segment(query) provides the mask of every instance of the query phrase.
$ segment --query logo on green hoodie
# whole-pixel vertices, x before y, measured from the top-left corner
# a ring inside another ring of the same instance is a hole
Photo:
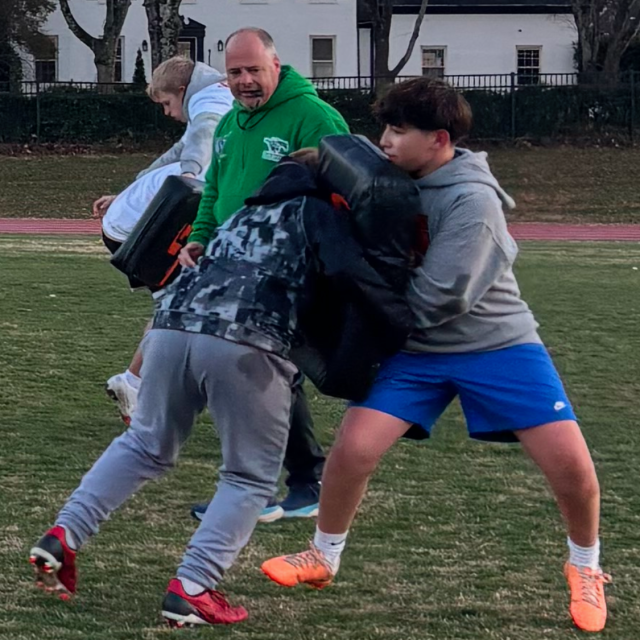
[[[275,162],[279,162],[282,158],[288,154],[289,150],[289,142],[277,137],[266,137],[263,141],[267,148],[262,154],[262,159]]]

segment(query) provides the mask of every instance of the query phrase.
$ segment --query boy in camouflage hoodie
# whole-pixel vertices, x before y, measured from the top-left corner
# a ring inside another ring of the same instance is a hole
[[[175,578],[170,581],[163,605],[163,615],[172,625],[235,623],[248,617],[245,608],[231,606],[216,587],[249,539],[262,509],[275,491],[289,434],[292,381],[298,369],[288,360],[290,349],[300,342],[296,302],[319,274],[338,283],[349,299],[357,300],[364,316],[375,318],[391,351],[400,347],[414,322],[402,292],[387,284],[363,257],[363,248],[352,238],[349,217],[333,208],[317,187],[311,169],[289,158],[279,164],[258,194],[220,228],[199,264],[158,294],[153,327],[143,341],[144,364],[139,404],[128,430],[113,441],[60,511],[55,524],[31,550],[31,561],[43,586],[66,597],[75,592],[76,577],[75,558],[78,548],[97,532],[100,524],[148,480],[160,477],[175,464],[181,447],[190,434],[195,418],[207,405],[219,433],[223,460],[217,490],[200,526],[191,539]]]

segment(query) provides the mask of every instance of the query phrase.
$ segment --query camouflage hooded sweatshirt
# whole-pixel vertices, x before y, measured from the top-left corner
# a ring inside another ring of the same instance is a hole
[[[300,332],[298,315],[299,301],[313,290],[314,284],[320,276],[343,296],[356,303],[364,315],[384,328],[382,340],[392,352],[399,348],[413,325],[413,317],[402,292],[395,291],[364,258],[362,247],[354,240],[348,216],[332,206],[318,189],[312,172],[306,166],[286,158],[274,170],[256,196],[247,200],[246,206],[220,227],[196,268],[184,270],[174,282],[156,295],[157,306],[152,327],[207,334],[258,348],[288,358],[291,348],[305,341]]]

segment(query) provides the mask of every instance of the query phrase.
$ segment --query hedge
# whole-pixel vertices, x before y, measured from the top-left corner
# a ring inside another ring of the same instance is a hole
[[[0,94],[0,142],[8,143],[43,142],[101,143],[110,141],[176,139],[181,135],[182,126],[163,116],[161,108],[142,94],[121,91],[107,94],[67,89],[41,93],[38,97],[15,94]],[[607,131],[625,136],[633,133],[636,121],[635,98],[628,85],[609,89],[579,86],[551,87],[539,86],[518,88],[515,92],[469,91],[464,93],[474,112],[473,138],[480,139],[582,137]],[[373,95],[355,90],[334,90],[319,93],[341,112],[353,131],[375,138],[381,130],[371,113]]]

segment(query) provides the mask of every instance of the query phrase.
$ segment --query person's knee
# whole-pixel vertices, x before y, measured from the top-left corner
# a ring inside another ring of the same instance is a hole
[[[571,498],[584,500],[597,499],[600,494],[599,482],[592,463],[577,459],[568,462],[565,471],[562,485],[556,488],[557,493],[564,495]]]
[[[383,455],[376,448],[371,446],[368,442],[360,438],[344,438],[336,443],[331,451],[330,457],[335,465],[347,470],[350,474],[369,475],[373,473],[377,467]]]
[[[142,459],[144,459],[153,466],[162,468],[163,470],[167,471],[175,467],[180,453],[180,448],[175,438],[159,438],[157,433],[145,428],[137,421],[134,413],[130,427],[120,437],[121,445],[128,448]]]
[[[591,455],[578,424],[573,420],[546,424],[533,429],[517,432],[518,437],[530,456],[545,474],[555,493],[561,496],[572,497],[595,497],[599,495],[599,484]]]

